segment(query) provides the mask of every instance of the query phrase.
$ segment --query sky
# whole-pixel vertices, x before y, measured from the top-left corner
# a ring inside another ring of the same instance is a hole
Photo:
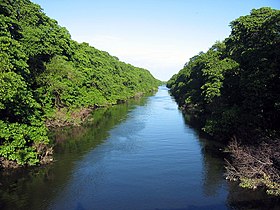
[[[73,39],[79,42],[86,42],[97,49],[109,52],[112,56],[117,56],[120,60],[138,67],[148,69],[158,80],[167,81],[174,74],[178,72],[190,58],[202,51],[206,52],[216,41],[221,41],[228,37],[231,31],[230,22],[239,17],[250,14],[250,10],[266,6],[276,9],[280,9],[280,0],[31,0],[35,3],[39,4],[48,16],[58,21],[59,25],[67,28]]]

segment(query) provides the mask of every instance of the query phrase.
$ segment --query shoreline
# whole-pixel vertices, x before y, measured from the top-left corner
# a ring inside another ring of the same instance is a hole
[[[80,126],[88,119],[92,112],[93,112],[97,109],[107,108],[113,106],[126,103],[128,102],[128,100],[141,98],[146,94],[153,93],[158,90],[156,87],[145,92],[138,92],[133,96],[123,100],[118,99],[115,103],[108,104],[104,105],[95,105],[91,107],[85,107],[73,109],[69,109],[69,107],[61,108],[56,110],[53,119],[46,119],[45,124],[50,133],[54,129],[73,126],[73,127]],[[33,148],[35,149],[38,154],[39,163],[34,166],[42,166],[50,164],[55,161],[53,157],[53,145],[41,144],[37,145],[33,144]],[[0,157],[0,169],[3,170],[10,170],[8,171],[24,168],[35,167],[24,164],[26,165],[21,165],[14,161],[3,158],[5,157]]]

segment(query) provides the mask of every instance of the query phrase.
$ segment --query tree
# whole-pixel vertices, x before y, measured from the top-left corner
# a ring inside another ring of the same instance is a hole
[[[256,10],[252,10],[251,14],[237,19],[231,23],[232,33],[226,41],[227,46],[227,50],[230,56],[240,64],[240,68],[238,73],[239,77],[239,82],[242,98],[242,108],[247,114],[248,120],[255,123],[252,126],[264,129],[269,127],[275,129],[279,129],[280,109],[279,110],[280,99],[278,91],[280,87],[280,71],[279,73],[280,61],[279,55],[280,53],[280,30],[279,26],[280,22],[280,11],[267,8],[263,8]]]
[[[0,161],[7,160],[14,161],[21,165],[33,165],[41,162],[47,152],[48,139],[46,125],[51,125],[50,121],[63,118],[58,125],[64,125],[73,122],[74,113],[84,109],[90,109],[95,107],[116,104],[140,93],[148,92],[160,84],[147,70],[135,67],[120,61],[115,57],[106,52],[96,49],[85,42],[80,44],[72,40],[67,30],[45,14],[40,6],[28,0],[2,0],[0,4],[0,120]]]
[[[172,93],[179,102],[179,104],[198,116],[202,122],[203,130],[212,135],[217,136],[223,133],[223,138],[228,138],[234,134],[241,133],[245,130],[254,132],[258,130],[279,130],[280,120],[280,111],[279,107],[280,101],[279,93],[280,85],[279,61],[280,47],[279,25],[280,23],[280,11],[267,8],[262,8],[257,10],[252,10],[251,14],[237,19],[231,23],[232,31],[229,37],[223,42],[219,42],[214,45],[205,53],[201,53],[191,59],[180,72],[169,81],[169,85]]]

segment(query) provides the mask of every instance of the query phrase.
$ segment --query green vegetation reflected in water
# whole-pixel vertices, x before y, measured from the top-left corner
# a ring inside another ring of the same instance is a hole
[[[224,168],[224,162],[220,150],[222,146],[215,142],[207,140],[187,124],[173,99],[169,95],[166,88],[160,87],[157,94],[106,109],[98,109],[84,126],[71,128],[58,129],[52,133],[52,137],[56,143],[55,150],[55,163],[44,167],[19,171],[9,176],[1,175],[0,200],[0,209],[57,209],[61,210],[68,209],[134,209],[183,209],[187,210],[206,209],[224,210],[229,209],[278,209],[279,200],[266,196],[264,192],[240,189],[236,184],[229,183],[223,178]]]
[[[82,159],[84,154],[92,150],[106,140],[109,134],[109,131],[124,120],[125,120],[130,111],[134,109],[135,106],[141,106],[146,103],[147,97],[142,97],[144,98],[132,99],[123,104],[95,110],[85,125],[78,127],[69,127],[57,129],[52,132],[52,138],[55,143],[55,162],[52,164],[38,168],[24,169],[13,172],[4,172],[0,173],[0,209],[46,209],[49,203],[64,186],[70,178],[73,168],[78,160]]]

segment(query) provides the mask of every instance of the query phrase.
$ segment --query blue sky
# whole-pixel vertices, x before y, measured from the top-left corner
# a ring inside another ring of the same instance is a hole
[[[60,25],[66,27],[69,31],[73,39],[79,42],[87,42],[98,49],[106,51],[123,61],[139,67],[147,68],[156,78],[163,80],[167,80],[174,74],[178,72],[189,59],[201,51],[207,51],[216,41],[225,39],[230,33],[229,23],[240,16],[249,14],[252,9],[267,6],[276,9],[280,9],[280,0],[172,0],[33,0],[33,2],[41,5],[47,15],[58,21]]]

